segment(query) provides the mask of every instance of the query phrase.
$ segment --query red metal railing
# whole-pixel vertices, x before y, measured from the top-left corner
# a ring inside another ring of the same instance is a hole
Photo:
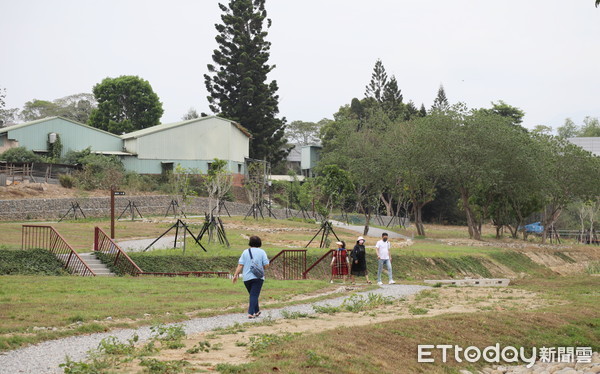
[[[173,277],[178,276],[191,277],[210,277],[229,278],[231,273],[224,271],[208,271],[186,272],[144,272],[138,266],[103,230],[98,227],[95,228],[94,251],[98,251],[107,257],[110,262],[124,274],[135,276],[160,276]]]
[[[38,225],[22,225],[22,249],[28,249],[39,248],[48,250],[56,256],[64,265],[64,266],[70,273],[85,276],[94,276],[96,275],[66,241],[52,226]]]
[[[108,257],[115,267],[119,269],[122,273],[137,276],[144,272],[133,261],[103,230],[98,227],[95,227],[94,244],[94,251],[99,252]]]
[[[302,279],[327,279],[332,275],[331,262],[332,256],[335,251],[333,250],[329,250],[314,263],[302,273]]]
[[[271,278],[286,280],[292,280],[303,279],[303,273],[306,269],[307,261],[306,256],[307,250],[282,250],[270,260],[270,264],[267,269],[267,273]]]

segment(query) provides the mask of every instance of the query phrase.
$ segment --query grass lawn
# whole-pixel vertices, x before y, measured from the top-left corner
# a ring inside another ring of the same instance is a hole
[[[472,345],[482,348],[499,343],[501,347],[512,346],[525,348],[530,352],[533,347],[591,347],[595,351],[600,350],[600,278],[581,275],[576,277],[537,278],[517,281],[516,287],[534,291],[561,303],[535,310],[519,311],[495,311],[466,314],[443,315],[429,318],[403,319],[350,329],[340,328],[317,334],[304,335],[283,341],[258,353],[256,362],[237,366],[225,365],[221,367],[223,373],[262,373],[274,370],[291,373],[311,372],[332,373],[458,373],[460,369],[478,370],[487,365],[483,362],[471,364],[467,362],[458,363],[451,359],[445,364],[441,362],[441,353],[434,353],[435,363],[417,363],[417,344],[451,344],[465,348]]]
[[[111,327],[123,327],[134,324],[148,324],[186,320],[192,317],[213,314],[243,312],[247,301],[247,292],[241,281],[234,285],[227,279],[177,278],[144,278],[116,277],[112,278],[33,276],[1,276],[0,281],[0,349],[12,349],[28,343],[81,333],[104,331]],[[319,290],[331,288],[328,283],[320,281],[283,281],[269,280],[260,296],[263,303],[284,304],[296,295],[309,294]],[[59,328],[55,330],[33,331],[33,326]],[[112,322],[107,325],[106,317],[112,317]],[[78,326],[65,327],[78,322],[83,322]]]
[[[226,228],[226,234],[233,250],[247,249],[248,236],[257,235],[262,238],[265,249],[282,250],[280,249],[304,247],[308,242],[319,230],[319,225],[295,220],[278,220],[269,218],[262,220],[244,219],[239,216],[222,218]],[[110,220],[104,218],[100,219],[84,219],[72,221],[54,222],[0,222],[0,229],[3,233],[0,246],[17,249],[21,247],[21,228],[23,224],[51,225],[79,252],[88,252],[92,250],[94,235],[94,227],[99,225],[106,233],[110,233]],[[115,226],[115,235],[117,241],[139,238],[156,238],[167,230],[174,223],[172,219],[161,217],[151,217],[157,222],[141,221],[116,221]],[[353,244],[357,234],[351,231],[336,228],[337,235],[349,245]],[[193,233],[199,234],[204,219],[195,217],[187,220]],[[212,254],[219,255],[218,250],[225,247],[213,243],[209,244],[207,235],[201,242]],[[188,235],[187,248],[201,250]],[[311,247],[318,247],[320,237],[315,239]],[[330,241],[335,243],[335,237],[331,234]],[[175,235],[174,228],[168,235]],[[372,244],[376,243],[373,237]],[[331,243],[331,248],[336,246]]]

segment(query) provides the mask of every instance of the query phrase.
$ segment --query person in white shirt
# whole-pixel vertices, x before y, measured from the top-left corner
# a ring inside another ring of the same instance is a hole
[[[388,236],[387,232],[382,234],[382,239],[376,243],[376,251],[378,259],[378,275],[377,273],[378,281],[378,285],[382,285],[381,276],[383,265],[386,265],[388,273],[389,279],[389,284],[393,284],[395,283],[392,276],[391,256],[390,249],[391,245],[388,240]]]

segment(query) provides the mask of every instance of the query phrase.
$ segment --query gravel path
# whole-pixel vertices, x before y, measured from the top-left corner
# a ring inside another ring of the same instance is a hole
[[[395,238],[399,238],[407,240],[410,240],[411,238],[407,236],[387,230],[375,227],[369,227],[369,236],[377,237],[381,237],[384,232],[388,233],[389,237],[393,239]],[[333,226],[344,228],[349,230],[354,231],[361,235],[363,234],[364,230],[364,226],[350,225],[340,221],[330,220]]]
[[[141,252],[145,249],[157,239],[155,238],[151,238],[149,239],[139,239],[118,241],[117,244],[126,252]],[[149,250],[160,249],[172,249],[173,247],[175,236],[165,236],[159,239]],[[183,235],[180,235],[179,239],[178,248],[181,248],[181,242],[183,239]]]
[[[88,351],[96,348],[101,340],[112,335],[124,342],[135,334],[139,334],[140,342],[150,339],[151,334],[149,326],[137,329],[124,329],[103,333],[72,337],[49,341],[16,350],[0,353],[0,373],[4,374],[27,373],[37,374],[44,373],[59,373],[63,371],[57,366],[64,362],[67,354],[73,361],[80,361],[85,359]],[[239,323],[249,322],[245,314],[227,314],[213,317],[192,319],[181,323],[187,334],[192,334],[211,330],[220,327],[227,327]],[[315,313],[311,305],[329,305],[336,306],[341,305],[347,296],[308,304],[296,305],[278,309],[264,310],[262,316],[277,319],[282,318],[282,310],[311,314]],[[398,299],[418,292],[429,287],[413,285],[397,285],[385,285],[376,290],[360,292],[359,294],[375,293]]]

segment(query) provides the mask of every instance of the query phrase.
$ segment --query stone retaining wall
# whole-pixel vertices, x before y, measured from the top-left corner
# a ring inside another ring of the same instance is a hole
[[[0,200],[0,220],[58,219],[67,213],[71,207],[71,202],[78,202],[86,217],[110,217],[110,197],[87,197],[85,198],[28,199]],[[142,215],[165,215],[173,197],[166,195],[155,195],[151,196],[115,196],[115,214],[118,218],[130,201],[134,202]],[[209,199],[197,197],[190,200],[185,210],[186,215],[202,215],[208,211]],[[244,203],[226,202],[226,206],[231,215],[246,215],[250,209],[250,205]],[[285,211],[281,209],[274,209],[273,213],[279,218],[286,217]],[[125,212],[122,218],[130,216],[129,212]],[[168,213],[173,216],[172,208]],[[226,211],[222,211],[221,215],[226,215]],[[266,218],[267,211],[263,209]]]

